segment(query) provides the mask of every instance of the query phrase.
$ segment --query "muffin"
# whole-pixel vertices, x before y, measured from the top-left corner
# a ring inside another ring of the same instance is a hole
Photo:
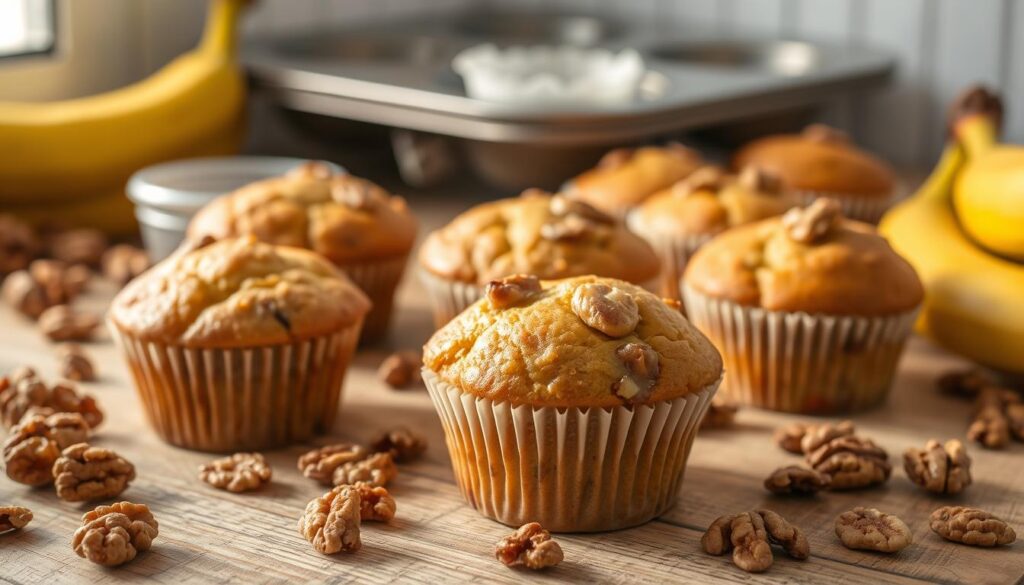
[[[108,317],[110,329],[122,349],[149,420],[163,439],[176,446],[207,451],[255,450],[286,445],[329,430],[335,418],[344,374],[353,354],[362,323],[371,306],[365,295],[334,265],[311,251],[262,243],[250,236],[180,250],[131,282],[114,299]]]
[[[915,271],[870,225],[843,219],[835,201],[822,198],[805,208],[793,208],[783,216],[729,229],[696,252],[683,277],[683,292],[688,315],[695,325],[713,341],[724,357],[727,374],[722,388],[725,396],[746,404],[781,411],[808,414],[840,414],[868,408],[885,400],[899,359],[923,298],[923,287]]]
[[[334,174],[325,164],[310,162],[283,176],[253,183],[213,201],[198,212],[189,225],[188,239],[195,241],[205,236],[221,239],[252,235],[267,243],[311,249],[340,267],[373,300],[373,308],[365,320],[363,340],[374,340],[386,334],[392,309],[394,293],[400,281],[416,236],[417,224],[404,199],[390,194],[370,181],[346,174]]]
[[[583,173],[571,180],[566,187],[565,193],[618,218],[624,218],[627,212],[653,194],[666,188],[689,175],[703,163],[700,154],[677,143],[671,143],[663,147],[650,146],[635,148],[620,148],[608,152],[594,168]]]
[[[796,203],[796,198],[786,190],[776,176],[755,167],[747,167],[738,176],[728,174],[717,166],[705,166],[668,188],[654,195],[630,212],[627,223],[631,231],[644,237],[653,247],[661,259],[661,295],[668,298],[680,299],[679,282],[689,257],[701,246],[717,234],[731,227],[782,214]]]
[[[894,200],[896,193],[896,181],[894,172],[888,164],[853,144],[844,133],[824,125],[816,124],[808,127],[799,135],[778,135],[762,138],[749,143],[736,153],[733,162],[735,169],[753,165],[778,175],[784,183],[795,191],[805,205],[820,197],[828,197],[837,201],[846,217],[876,224]]]
[[[537,190],[528,190],[519,197],[500,200],[479,205],[461,214],[446,226],[430,234],[418,252],[422,276],[434,306],[435,323],[441,326],[482,296],[485,285],[492,280],[514,274],[533,274],[545,280],[592,274],[655,286],[659,268],[657,256],[648,244],[625,228],[620,222],[582,202]]]
[[[468,502],[486,516],[514,527],[533,520],[556,532],[611,530],[641,524],[665,512],[675,503],[689,451],[700,422],[721,379],[722,359],[711,343],[684,318],[675,305],[625,281],[591,276],[544,282],[532,276],[516,275],[488,284],[486,296],[433,335],[424,348],[424,380],[443,424],[455,475]]]

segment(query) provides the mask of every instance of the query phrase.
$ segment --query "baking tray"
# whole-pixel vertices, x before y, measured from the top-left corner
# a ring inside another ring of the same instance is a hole
[[[841,47],[809,42],[712,36],[674,31],[658,32],[624,21],[561,13],[471,10],[443,15],[405,17],[348,27],[303,31],[251,40],[242,53],[254,83],[281,105],[294,110],[486,142],[543,145],[569,145],[626,143],[673,132],[822,103],[844,93],[884,85],[892,74],[894,62],[889,54],[866,48]],[[641,52],[650,71],[645,79],[640,96],[630,103],[612,106],[582,106],[569,110],[487,102],[467,97],[460,77],[451,68],[450,61],[461,49],[485,42],[507,45],[564,43],[618,48],[631,47]]]

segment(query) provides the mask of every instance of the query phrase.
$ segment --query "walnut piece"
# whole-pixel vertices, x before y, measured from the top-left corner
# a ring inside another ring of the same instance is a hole
[[[841,216],[841,211],[838,203],[831,199],[825,198],[819,198],[806,207],[795,207],[786,212],[782,217],[782,224],[788,236],[794,241],[806,244],[812,244],[826,235],[839,220]]]
[[[2,452],[6,472],[9,478],[17,482],[32,486],[41,486],[50,484],[53,480],[53,467],[60,454],[62,448],[86,440],[88,435],[88,427],[79,414],[60,413],[46,417],[37,414],[24,417],[21,422],[13,427],[3,446]]]
[[[0,217],[0,276],[23,269],[40,253],[41,245],[38,236],[32,227],[12,214],[2,213]]]
[[[780,194],[783,190],[783,183],[781,178],[778,174],[763,168],[751,165],[748,165],[741,170],[738,179],[739,184],[753,191],[766,194]]]
[[[86,443],[78,443],[65,449],[52,467],[57,495],[60,499],[70,502],[101,500],[115,497],[122,493],[135,478],[135,469],[133,465],[113,451],[108,449],[93,447]]]
[[[592,236],[595,232],[597,224],[582,217],[575,215],[570,215],[550,220],[541,225],[539,234],[542,238],[553,241],[577,241]]]
[[[44,289],[35,281],[27,270],[20,270],[11,273],[4,279],[0,292],[0,296],[6,304],[30,318],[35,320],[49,305]]]
[[[979,391],[976,397],[974,405],[974,417],[967,430],[967,437],[986,448],[993,449],[1003,449],[1009,442],[1011,437],[1010,420],[1007,415],[1008,406],[1020,403],[1020,397],[1011,390],[994,386],[986,386]]]
[[[716,395],[711,402],[707,411],[701,423],[701,429],[719,429],[731,427],[734,424],[736,415],[739,409],[739,403],[733,401],[720,395]]]
[[[334,554],[341,551],[354,552],[361,548],[360,530],[361,514],[361,490],[351,485],[340,485],[325,494],[310,501],[307,505],[298,523],[298,530],[313,546],[315,550],[323,554]]]
[[[33,518],[32,512],[27,508],[16,506],[0,506],[0,534],[10,531],[24,528]]]
[[[336,175],[331,183],[331,195],[334,200],[354,210],[371,212],[386,203],[390,196],[385,190],[371,181],[350,175]]]
[[[617,222],[613,217],[603,212],[584,201],[561,194],[556,194],[551,197],[549,207],[550,213],[557,217],[576,216],[584,220],[600,224],[612,225]]]
[[[79,264],[69,265],[58,260],[41,259],[32,262],[29,268],[29,272],[33,279],[44,293],[47,307],[72,302],[87,286],[93,275],[87,266]]]
[[[395,462],[406,462],[415,460],[422,456],[426,450],[427,444],[423,438],[414,434],[408,429],[404,427],[399,427],[381,435],[371,443],[371,449],[376,452],[390,452]]]
[[[634,331],[640,320],[638,305],[632,295],[627,291],[601,283],[587,283],[579,286],[574,292],[571,302],[571,309],[586,325],[611,337],[619,338],[628,335]]]
[[[911,529],[899,518],[872,508],[857,507],[838,516],[835,521],[835,532],[844,546],[850,549],[870,550],[887,553],[897,552],[909,546],[913,541]]]
[[[89,426],[94,429],[103,421],[103,414],[99,409],[94,398],[88,395],[80,395],[69,382],[59,382],[49,387],[29,368],[23,368],[5,377],[0,377],[0,421],[8,429],[17,424],[30,409],[49,409],[55,412],[67,412],[81,414]]]
[[[612,384],[612,392],[627,404],[634,404],[644,402],[649,396],[660,374],[659,356],[653,348],[643,342],[630,342],[618,348],[616,354],[625,366],[626,372],[620,379]]]
[[[46,436],[55,441],[60,449],[64,449],[72,445],[85,442],[88,438],[90,433],[90,427],[83,417],[77,413],[58,412],[46,416],[42,421],[48,429]],[[38,421],[42,416],[30,414],[23,418],[20,424],[24,426],[28,420]]]
[[[359,461],[366,458],[370,453],[362,446],[349,443],[339,443],[325,446],[308,452],[298,458],[298,468],[304,476],[326,485],[331,485],[335,470],[343,464]]]
[[[360,494],[360,515],[362,521],[370,521],[387,522],[394,518],[397,506],[395,501],[386,488],[372,486],[360,481],[352,486]]]
[[[218,459],[199,467],[199,478],[216,488],[238,493],[258,489],[270,481],[272,476],[272,470],[261,453],[236,453],[230,456]]]
[[[403,389],[419,384],[421,380],[420,372],[422,364],[422,358],[419,352],[411,351],[401,351],[390,355],[382,361],[378,369],[378,378],[393,389]]]
[[[948,372],[939,377],[936,382],[938,389],[944,393],[960,397],[974,399],[985,387],[996,386],[996,381],[988,372],[981,368],[976,367],[963,370],[957,370]]]
[[[53,235],[49,240],[50,255],[54,258],[70,264],[80,263],[95,268],[100,266],[101,259],[108,246],[108,240],[102,231],[89,228],[82,228],[62,231]]]
[[[84,349],[80,345],[72,343],[67,343],[59,346],[57,351],[60,362],[60,369],[62,377],[75,381],[92,381],[96,379],[96,373],[92,361]]]
[[[830,490],[859,489],[883,483],[889,478],[891,471],[887,452],[868,439],[855,436],[837,437],[806,456],[808,464],[814,469],[831,477]]]
[[[150,550],[153,540],[159,535],[158,523],[146,505],[127,502],[120,502],[107,506],[100,506],[83,515],[83,525],[74,533],[72,546],[76,554],[92,562],[105,566],[117,566],[133,560],[139,551]]]
[[[494,309],[504,309],[519,304],[533,295],[541,291],[540,281],[536,276],[519,274],[491,281],[486,287],[486,296]]]
[[[803,454],[801,442],[807,431],[811,425],[803,423],[794,423],[776,429],[773,435],[773,439],[776,444],[785,451],[796,454]]]
[[[505,565],[511,567],[523,567],[534,570],[542,569],[556,565],[564,559],[564,554],[559,544],[551,538],[550,532],[546,530],[537,522],[531,522],[521,526],[513,533],[496,542],[495,553],[496,558]]]
[[[734,565],[748,572],[762,572],[770,568],[774,561],[770,544],[780,545],[791,557],[802,560],[809,556],[809,544],[803,532],[776,513],[768,510],[756,510],[750,512],[721,516],[711,524],[701,540],[703,550],[707,553],[718,556],[732,550]]]
[[[943,444],[936,440],[929,440],[924,449],[908,448],[904,454],[904,468],[908,477],[912,482],[921,486],[928,491],[941,494],[956,494],[962,492],[972,481],[970,470],[971,461],[962,443],[954,439]]]
[[[846,420],[835,424],[827,423],[812,425],[808,426],[806,432],[800,442],[800,446],[801,452],[805,454],[815,451],[823,445],[837,438],[852,436],[855,431],[855,426],[852,421]]]
[[[56,305],[45,310],[38,318],[38,325],[41,331],[52,341],[82,341],[91,339],[99,323],[99,318],[94,314],[78,312],[69,305]]]
[[[1002,520],[987,512],[978,509],[959,506],[945,506],[934,511],[930,518],[930,529],[947,540],[967,545],[986,547],[1009,544],[1016,540],[1016,535],[1013,529]]]
[[[144,272],[152,265],[148,255],[144,250],[128,244],[118,244],[108,249],[101,258],[102,271],[105,276],[120,286],[123,286],[136,277]]]
[[[769,491],[776,494],[810,495],[828,487],[831,481],[831,477],[811,469],[799,466],[792,465],[785,467],[779,468],[772,472],[764,482],[764,487]]]
[[[398,471],[391,453],[386,451],[385,453],[375,453],[361,460],[344,463],[335,469],[332,479],[334,485],[351,484],[363,482],[375,487],[384,487],[397,476]]]
[[[679,197],[687,197],[701,191],[718,192],[725,184],[728,176],[724,169],[716,165],[706,165],[697,169],[685,178],[675,183],[672,187],[672,194]]]

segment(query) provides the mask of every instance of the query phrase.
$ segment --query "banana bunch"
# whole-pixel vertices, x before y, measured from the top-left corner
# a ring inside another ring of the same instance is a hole
[[[235,60],[236,22],[246,0],[212,0],[202,41],[197,48],[181,56],[141,82],[110,92],[78,99],[40,103],[0,102],[0,193],[0,207],[31,220],[57,220],[122,233],[135,229],[131,206],[124,194],[125,182],[134,171],[151,164],[178,158],[236,153],[242,141],[245,88],[243,76]]]
[[[1013,260],[1024,257],[1024,193],[1021,189],[1024,171],[1024,149],[995,146],[1001,110],[998,99],[980,88],[967,92],[954,109],[953,136],[936,167],[917,193],[888,212],[879,227],[894,248],[914,265],[926,287],[926,300],[918,325],[919,331],[955,352],[994,368],[1013,373],[1024,373],[1024,264]]]

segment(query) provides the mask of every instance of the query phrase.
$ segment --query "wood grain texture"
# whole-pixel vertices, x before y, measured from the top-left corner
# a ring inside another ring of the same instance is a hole
[[[735,430],[703,432],[696,442],[677,507],[662,518],[639,528],[592,535],[558,535],[567,560],[549,573],[535,574],[509,570],[493,559],[493,543],[511,530],[480,516],[463,501],[453,481],[441,428],[425,390],[392,391],[377,382],[374,369],[390,348],[361,351],[347,380],[342,409],[331,437],[322,437],[316,445],[338,440],[366,441],[379,431],[401,423],[426,436],[430,445],[424,460],[403,466],[393,488],[399,511],[392,525],[364,524],[362,550],[355,554],[319,555],[298,534],[295,523],[306,502],[324,491],[295,470],[295,459],[313,444],[267,453],[274,470],[274,481],[262,491],[239,496],[214,489],[196,479],[197,466],[214,457],[165,446],[147,426],[119,355],[105,337],[88,346],[101,374],[100,382],[83,385],[99,398],[108,416],[93,442],[115,449],[137,465],[138,477],[122,498],[150,505],[161,527],[153,549],[120,569],[103,569],[76,557],[69,544],[86,506],[59,502],[50,489],[30,489],[0,477],[0,503],[28,506],[36,518],[24,531],[0,535],[0,583],[111,583],[147,581],[172,584],[212,582],[255,583],[310,582],[364,583],[547,582],[655,583],[676,582],[723,583],[1014,583],[1024,577],[1024,542],[992,551],[946,543],[928,530],[927,517],[934,508],[951,503],[973,504],[996,513],[1024,533],[1024,444],[999,453],[971,448],[976,482],[960,498],[944,499],[927,495],[906,480],[897,458],[905,448],[933,438],[963,437],[967,406],[932,390],[933,377],[961,362],[917,339],[911,344],[892,398],[885,407],[853,418],[863,430],[890,451],[896,464],[892,479],[882,489],[793,500],[772,497],[760,485],[773,468],[799,461],[771,444],[772,429],[799,418],[750,410],[741,411]],[[756,507],[774,508],[808,532],[813,556],[802,563],[777,554],[775,566],[763,575],[749,575],[735,568],[727,557],[711,557],[698,550],[701,533],[715,517]],[[847,551],[831,532],[835,515],[857,505],[875,506],[901,516],[914,530],[915,544],[896,556]],[[52,349],[28,323],[4,307],[0,309],[0,372],[22,364],[32,364],[48,377],[56,372]],[[410,277],[404,284],[392,344],[405,348],[420,345],[430,333],[430,318],[417,282]],[[426,201],[419,208],[426,229],[455,212],[450,206]],[[113,290],[103,282],[81,303],[101,311]]]

